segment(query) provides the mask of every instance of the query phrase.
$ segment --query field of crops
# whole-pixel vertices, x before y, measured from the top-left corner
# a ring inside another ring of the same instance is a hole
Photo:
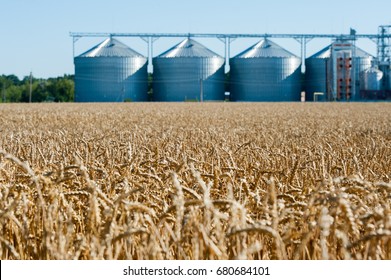
[[[129,104],[0,104],[0,259],[290,259],[391,259],[391,103],[354,104],[261,104],[200,103],[164,104]]]

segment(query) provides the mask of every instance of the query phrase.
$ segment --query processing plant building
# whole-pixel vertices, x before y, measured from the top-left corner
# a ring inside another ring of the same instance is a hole
[[[344,42],[335,42],[306,59],[305,84],[306,100],[312,100],[315,98],[314,93],[319,92],[324,93],[318,100],[328,101],[335,100],[360,100],[360,90],[364,89],[361,80],[366,70],[370,68],[375,61],[374,57],[361,49],[351,44]]]
[[[225,57],[221,56],[192,38],[191,34],[133,34],[119,33],[123,37],[139,37],[148,43],[148,58],[135,51],[110,35],[106,40],[89,50],[74,58],[75,70],[75,102],[109,102],[142,101],[176,102],[191,101],[220,101],[227,100],[245,102],[270,102],[313,101],[361,101],[378,99],[383,100],[391,100],[391,26],[379,26],[379,35],[357,35],[353,29],[349,35],[307,35],[303,34],[289,35],[274,35],[266,34],[262,40],[233,57],[230,56],[230,45],[234,38],[257,38],[262,36],[254,34],[192,34],[196,37],[209,37],[217,38],[225,44]],[[185,39],[154,58],[152,48],[154,40],[161,37],[184,37]],[[269,39],[270,37],[293,38],[301,44],[301,54],[297,56]],[[332,43],[311,56],[306,57],[306,44],[315,37],[332,38]],[[378,49],[377,58],[356,46],[356,41],[359,37],[377,41]],[[154,67],[148,82],[148,63]],[[73,34],[79,38],[84,34]]]

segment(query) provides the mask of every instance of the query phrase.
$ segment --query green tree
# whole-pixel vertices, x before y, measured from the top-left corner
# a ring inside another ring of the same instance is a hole
[[[33,90],[32,93],[32,102],[42,102],[47,101],[50,94],[49,93],[47,90],[46,83],[43,81],[34,81],[33,85],[32,86]]]
[[[55,101],[58,102],[69,102],[74,100],[74,84],[73,80],[67,79],[66,78],[58,80],[56,87],[57,88],[55,97]]]
[[[64,77],[54,78],[48,80],[48,90],[50,94],[51,99],[55,102],[72,102],[74,99],[74,82],[72,76],[69,76],[65,75]]]
[[[13,75],[4,76],[3,74],[3,77],[5,77],[9,85],[20,85],[21,83],[21,82],[17,76],[12,74]]]
[[[10,85],[6,90],[6,102],[19,102],[21,101],[22,93],[22,87],[14,85]]]
[[[32,78],[32,91],[31,98],[32,102],[70,102],[74,101],[74,75],[65,75],[62,77],[43,79]],[[26,76],[20,81],[16,75],[2,75],[0,78],[0,102],[3,102],[3,92],[5,92],[6,102],[29,102],[30,90],[30,76]]]

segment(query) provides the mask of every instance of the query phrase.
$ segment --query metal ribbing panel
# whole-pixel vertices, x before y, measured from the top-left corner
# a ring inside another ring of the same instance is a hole
[[[75,60],[75,102],[112,102],[135,101],[147,101],[147,61],[145,58],[99,57],[92,58],[84,57],[77,57]]]
[[[356,70],[356,90],[355,95],[352,100],[356,100],[360,99],[360,91],[363,87],[365,85],[361,85],[360,80],[361,82],[361,77],[366,70],[370,69],[374,60],[374,58],[368,54],[368,56],[363,56],[357,57],[353,60],[356,64],[355,68]]]
[[[154,70],[153,97],[154,101],[192,101],[201,99],[201,83],[203,88],[203,95],[202,99],[205,101],[224,100],[224,59],[220,57],[176,57],[172,58],[162,57],[157,57],[153,59]]]
[[[387,83],[385,84],[386,90],[391,91],[391,69],[389,65],[388,70],[387,72],[386,70],[386,75]]]
[[[387,91],[391,91],[391,65],[388,63],[381,63],[379,66],[379,70],[383,72],[382,86],[382,90],[383,89]]]
[[[231,58],[230,63],[231,94],[230,97],[232,101],[300,101],[301,84],[300,59],[296,57],[284,58],[274,58],[266,57],[264,58]]]
[[[367,91],[365,90],[374,91],[378,91],[382,89],[382,84],[383,72],[377,69],[378,68],[371,67],[363,72],[361,76],[361,90]]]
[[[230,76],[230,99],[233,101],[299,101],[301,88],[301,70],[300,72],[301,59],[270,40],[264,39],[247,49],[230,60],[230,67],[231,71]]]
[[[327,76],[328,66],[327,66],[329,59],[323,58],[306,58],[305,86],[306,96],[306,101],[314,101],[314,92],[321,92],[325,94],[318,97],[318,101],[322,101],[326,100],[327,94]]]
[[[202,100],[206,101],[219,100],[224,100],[224,59],[198,42],[188,38],[153,59],[154,70],[153,97],[154,101],[191,101]]]
[[[142,58],[136,57],[138,58],[127,58],[126,62],[127,71],[125,72],[124,79],[125,88],[124,101],[141,102],[148,101],[148,93],[147,95],[148,87],[147,58]]]

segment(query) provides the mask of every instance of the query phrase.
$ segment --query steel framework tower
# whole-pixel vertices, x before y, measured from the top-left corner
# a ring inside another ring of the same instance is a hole
[[[336,40],[354,41],[361,38],[369,39],[379,44],[381,40],[387,43],[391,42],[391,32],[386,33],[381,36],[377,34],[357,34],[351,30],[350,34],[270,34],[266,33],[264,34],[213,34],[191,33],[90,33],[70,32],[70,35],[73,39],[73,56],[75,56],[75,44],[80,38],[87,37],[138,37],[144,40],[148,46],[148,54],[149,64],[151,64],[153,53],[153,43],[158,39],[164,37],[170,37],[172,38],[177,37],[184,38],[188,37],[197,38],[197,37],[204,38],[217,38],[225,44],[225,51],[226,67],[228,67],[230,52],[230,44],[235,40],[241,38],[290,38],[296,40],[301,46],[301,51],[302,67],[303,73],[305,68],[306,48],[307,43],[312,40],[318,38],[328,38]]]
[[[385,62],[390,62],[391,60],[391,37],[390,39],[391,31],[391,25],[381,25],[383,26],[379,26],[378,33],[378,39],[377,46],[378,44],[377,55],[378,59],[380,63]]]

